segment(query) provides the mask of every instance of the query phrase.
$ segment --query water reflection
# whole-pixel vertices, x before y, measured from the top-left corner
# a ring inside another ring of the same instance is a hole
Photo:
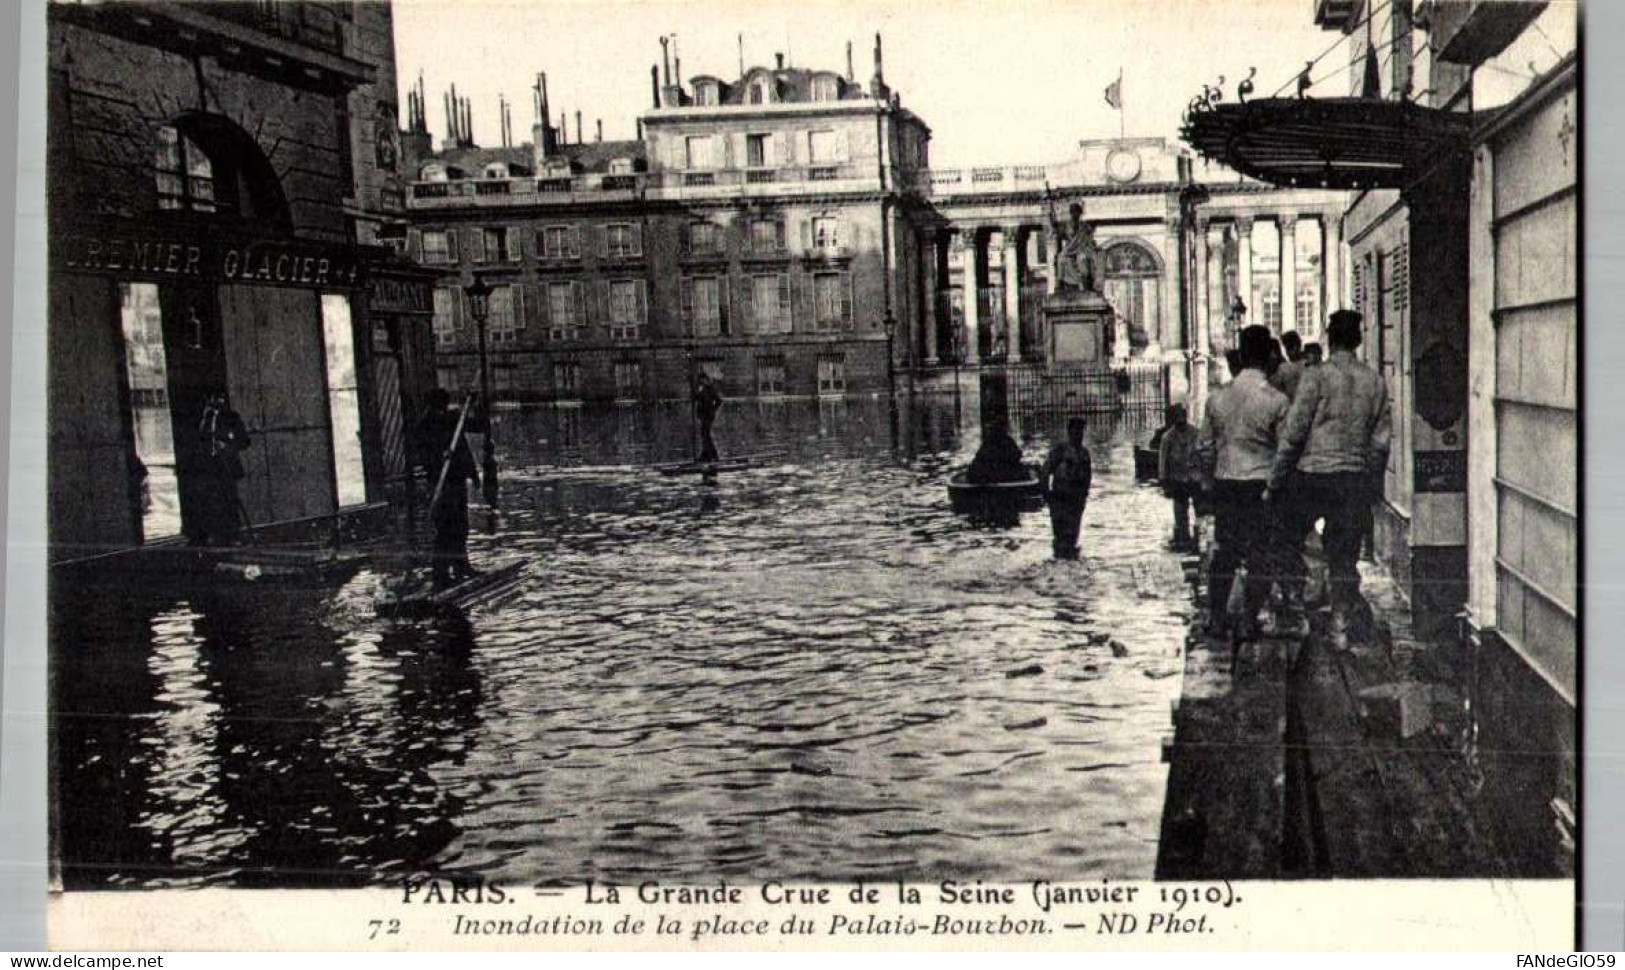
[[[974,404],[906,398],[894,413],[885,401],[729,403],[717,425],[721,449],[761,460],[714,480],[663,477],[646,466],[691,456],[687,408],[508,411],[497,416],[505,489],[499,534],[473,540],[476,561],[523,560],[525,581],[503,604],[414,624],[388,624],[372,615],[379,577],[363,572],[337,590],[241,587],[201,590],[183,599],[161,589],[53,589],[56,701],[64,874],[70,886],[219,882],[250,885],[350,885],[406,869],[470,870],[515,880],[710,876],[811,878],[1071,875],[1149,876],[1165,778],[1160,758],[1183,630],[1176,565],[1159,550],[1167,510],[1156,494],[1134,488],[1124,426],[1093,426],[1096,480],[1079,563],[1050,560],[1047,516],[1029,513],[1007,531],[978,529],[948,512],[943,481],[978,445]],[[1011,415],[1018,438],[1036,461],[1060,419]],[[1114,657],[1107,635],[1129,647]]]

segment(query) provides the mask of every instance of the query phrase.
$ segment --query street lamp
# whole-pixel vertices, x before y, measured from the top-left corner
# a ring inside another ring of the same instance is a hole
[[[498,495],[491,414],[491,400],[487,343],[487,324],[492,286],[476,273],[472,283],[465,287],[471,313],[478,327],[482,412],[484,427],[482,482],[485,501],[489,509],[497,509]],[[488,523],[488,532],[494,527],[494,520]]]

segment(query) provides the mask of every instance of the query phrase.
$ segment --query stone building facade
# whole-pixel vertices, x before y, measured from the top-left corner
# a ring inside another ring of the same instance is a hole
[[[725,393],[805,396],[879,392],[888,385],[896,322],[913,318],[917,255],[910,250],[918,208],[901,191],[925,165],[929,131],[884,84],[877,37],[875,73],[865,87],[848,74],[783,67],[754,67],[733,81],[698,75],[688,85],[655,77],[652,107],[639,118],[641,140],[589,141],[569,140],[566,117],[554,125],[543,76],[535,89],[533,139],[517,146],[481,150],[454,127],[437,151],[429,151],[427,125],[417,116],[405,139],[412,168],[410,255],[441,274],[435,294],[441,384],[472,391],[479,379],[479,333],[463,289],[477,276],[496,287],[485,329],[493,397],[559,401],[682,399],[701,370],[721,379]]]
[[[320,522],[337,512],[374,510],[404,475],[404,435],[422,378],[431,378],[427,290],[418,272],[368,243],[400,224],[398,159],[383,148],[395,132],[391,11],[385,3],[51,4],[48,65],[50,532],[54,562],[191,536],[202,508],[199,416],[208,395],[227,392],[253,438],[240,491],[246,520],[258,526]]]

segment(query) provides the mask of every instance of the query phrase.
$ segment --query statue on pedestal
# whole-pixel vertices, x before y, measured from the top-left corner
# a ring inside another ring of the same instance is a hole
[[[1056,213],[1053,196],[1049,195],[1046,185],[1049,218],[1055,246],[1054,294],[1063,297],[1084,294],[1100,294],[1099,249],[1095,241],[1093,225],[1082,220],[1083,205],[1075,200],[1069,207],[1070,220],[1068,226],[1063,227]]]

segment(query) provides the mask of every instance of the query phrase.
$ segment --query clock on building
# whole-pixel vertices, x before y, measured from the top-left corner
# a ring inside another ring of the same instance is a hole
[[[1114,150],[1108,156],[1106,162],[1106,173],[1111,180],[1121,183],[1131,182],[1139,177],[1141,170],[1141,161],[1137,153],[1121,150]]]

